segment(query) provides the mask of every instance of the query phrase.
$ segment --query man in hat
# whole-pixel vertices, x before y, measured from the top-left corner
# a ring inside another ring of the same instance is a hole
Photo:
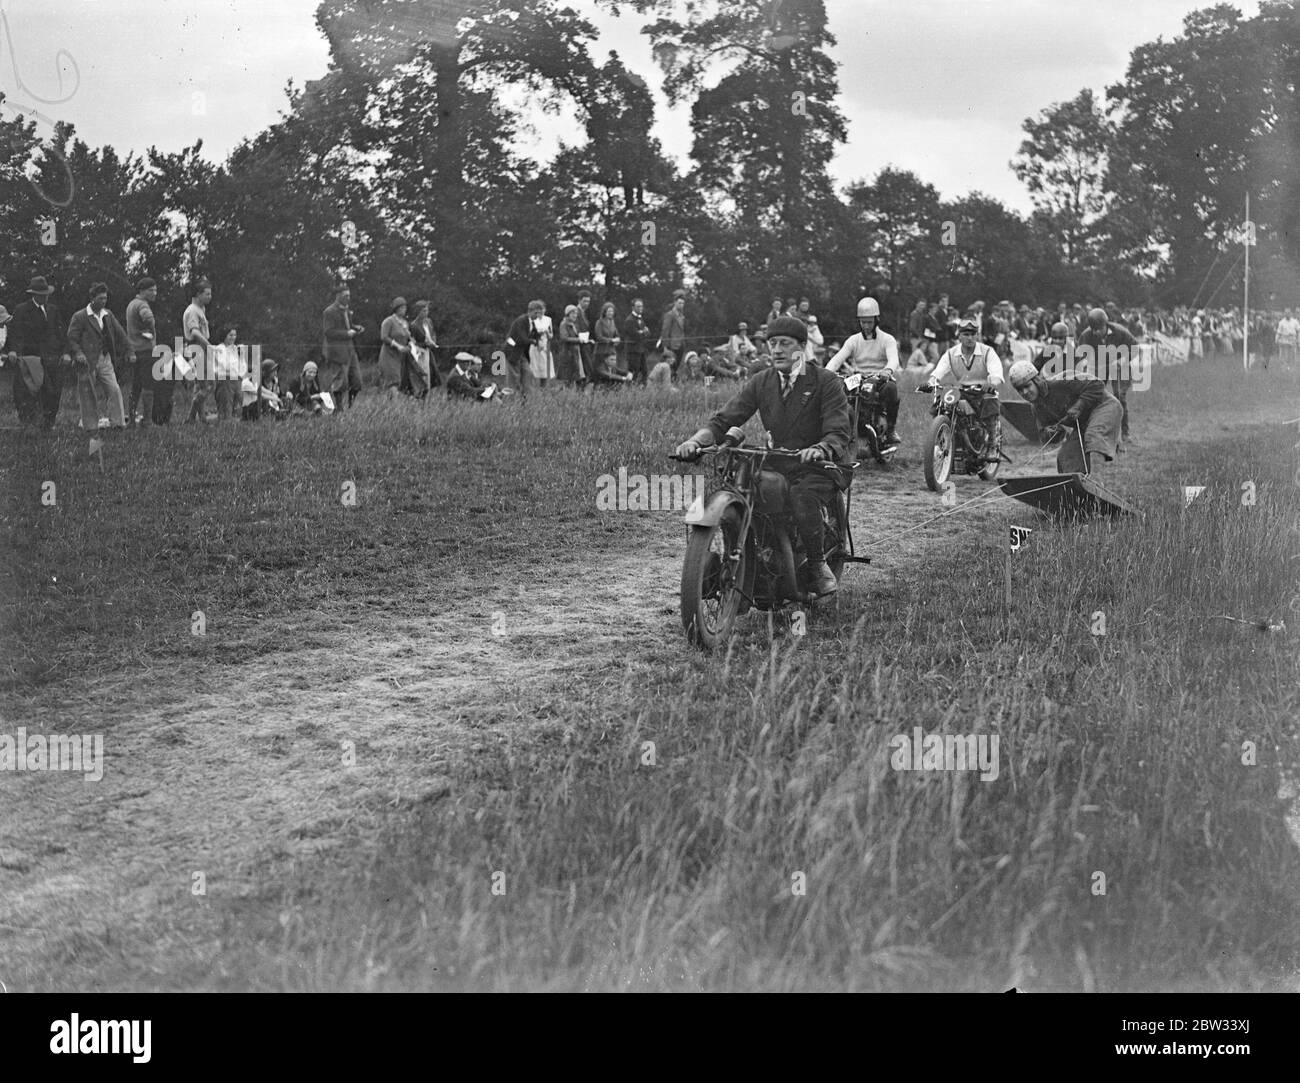
[[[90,286],[88,307],[75,312],[67,328],[67,339],[74,353],[82,428],[92,432],[98,428],[99,413],[96,397],[97,390],[107,401],[110,427],[125,428],[124,409],[121,391],[116,379],[114,363],[116,358],[125,358],[130,351],[126,331],[107,306],[108,286],[101,282]]]
[[[730,359],[740,365],[747,367],[757,354],[757,349],[749,335],[749,326],[744,320],[738,324],[736,333],[729,338],[727,349]]]
[[[823,595],[837,591],[837,580],[825,560],[823,514],[831,508],[837,489],[819,461],[843,461],[851,436],[851,420],[843,381],[819,366],[808,364],[806,324],[795,317],[782,317],[768,324],[773,366],[755,376],[695,434],[676,448],[677,457],[693,461],[701,449],[716,444],[731,426],[743,426],[757,411],[770,434],[773,446],[801,451],[797,461],[771,460],[766,467],[786,475],[797,526],[806,556],[805,576],[810,594]]]
[[[50,298],[54,291],[41,275],[31,279],[27,292],[29,298],[16,306],[9,328],[8,348],[14,359],[14,402],[20,421],[26,424],[35,424],[39,419],[46,429],[53,429],[63,392],[63,375],[60,365],[69,365],[71,360],[63,317]]]
[[[447,391],[449,395],[479,401],[487,401],[495,396],[496,388],[495,382],[485,386],[481,380],[482,359],[472,354],[462,351],[455,356],[456,364],[447,380]]]
[[[354,339],[365,328],[352,323],[350,313],[350,289],[340,282],[335,288],[335,300],[325,308],[322,318],[324,375],[323,382],[340,407],[347,406],[359,396],[362,386],[359,362]]]
[[[401,385],[404,371],[409,363],[411,338],[409,325],[406,319],[407,305],[405,298],[399,296],[394,299],[390,307],[390,313],[381,324],[380,336],[382,345],[379,357],[379,386],[381,392],[391,397],[396,395]]]
[[[129,348],[133,357],[132,381],[127,414],[127,425],[139,424],[145,427],[155,420],[153,416],[159,396],[155,392],[156,384],[165,384],[169,381],[154,381],[152,372],[157,331],[155,317],[151,307],[157,296],[157,286],[154,278],[144,277],[137,282],[136,295],[126,308],[125,324]],[[138,405],[142,412],[137,415]]]

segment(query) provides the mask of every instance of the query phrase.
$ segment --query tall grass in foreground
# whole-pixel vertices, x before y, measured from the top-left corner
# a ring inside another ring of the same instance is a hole
[[[818,612],[809,638],[770,641],[756,619],[723,657],[692,654],[667,616],[664,646],[574,686],[546,732],[564,727],[566,739],[526,741],[484,753],[447,799],[401,821],[355,876],[324,862],[251,904],[229,903],[217,958],[175,952],[147,974],[136,963],[175,918],[163,912],[152,930],[113,930],[114,955],[97,960],[96,980],[109,986],[264,988],[1070,988],[1261,987],[1295,980],[1299,931],[1297,860],[1276,799],[1279,763],[1296,761],[1296,629],[1270,635],[1217,617],[1283,617],[1293,623],[1296,499],[1291,431],[1241,425],[1233,439],[1201,446],[1122,489],[1151,512],[1145,520],[1060,529],[1043,522],[1020,557],[1010,615],[1001,608],[1005,529],[916,540],[917,567],[889,585],[869,571],[856,600]],[[697,426],[705,404],[691,392],[619,396],[593,402],[563,395],[482,413],[449,403],[368,405],[330,422],[142,433],[107,449],[103,475],[76,434],[9,442],[4,581],[7,708],[74,697],[98,674],[184,664],[224,672],[258,650],[291,651],[305,613],[372,623],[441,604],[449,566],[471,561],[484,581],[562,554],[634,556],[649,535],[643,517],[595,513],[594,478],[618,468],[661,473],[667,447]],[[887,742],[913,729],[1000,737],[999,777],[893,771]],[[1209,372],[1134,400],[1139,420],[1184,414],[1202,426],[1216,397],[1239,418],[1270,392]],[[43,477],[60,484],[56,510],[35,503]],[[1175,494],[1184,482],[1210,488],[1185,512]],[[209,611],[209,637],[188,635],[191,608]],[[341,509],[341,481],[357,483],[358,506]],[[1258,483],[1257,506],[1240,506],[1242,479]],[[1242,765],[1243,741],[1255,743],[1258,765]],[[1095,612],[1105,613],[1106,636],[1089,632]],[[791,894],[793,873],[806,874],[806,895]],[[505,895],[491,894],[493,871],[505,873]],[[98,707],[111,728],[124,705]],[[646,741],[655,742],[655,766],[641,763]]]
[[[286,894],[283,926],[268,923],[255,945],[234,928],[213,980],[241,987],[555,989],[1126,989],[1295,987],[1300,933],[1299,856],[1281,824],[1278,763],[1295,764],[1300,700],[1294,633],[1265,633],[1217,617],[1284,617],[1296,586],[1288,559],[1297,547],[1289,433],[1257,429],[1244,456],[1224,442],[1192,449],[1188,461],[1152,479],[1147,519],[1038,531],[1018,562],[1009,622],[1000,608],[1004,547],[988,537],[940,579],[922,574],[891,607],[819,617],[813,641],[741,642],[727,656],[629,665],[621,688],[577,696],[568,748],[514,748],[494,766],[505,789],[471,789],[401,826],[364,871],[344,885],[308,880]],[[1000,777],[981,783],[975,773],[894,771],[887,741],[919,725],[927,732],[999,735]],[[1175,495],[1188,473],[1210,489],[1186,511]],[[1257,506],[1239,504],[1244,477],[1257,481]],[[493,871],[504,873],[505,895],[491,894]],[[806,874],[806,895],[791,893],[794,873]],[[643,764],[644,742],[653,742],[657,764]],[[1106,636],[1094,636],[1095,613],[1105,614]]]

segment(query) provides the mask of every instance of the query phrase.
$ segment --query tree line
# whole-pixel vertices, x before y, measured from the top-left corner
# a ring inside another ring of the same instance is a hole
[[[315,18],[332,51],[327,74],[289,92],[278,122],[244,141],[219,165],[203,158],[201,141],[177,153],[90,148],[63,122],[50,131],[9,108],[0,112],[0,301],[17,299],[30,274],[47,274],[74,304],[92,281],[108,281],[119,309],[142,274],[157,278],[164,342],[188,300],[188,281],[202,273],[217,287],[214,308],[268,353],[307,354],[335,278],[349,279],[358,311],[382,315],[395,294],[429,299],[442,343],[495,343],[534,296],[556,313],[584,286],[626,308],[634,295],[661,313],[675,288],[690,288],[692,328],[721,332],[759,316],[773,296],[810,297],[829,334],[849,332],[855,298],[875,293],[896,328],[917,298],[947,291],[955,301],[1011,299],[1032,304],[1091,298],[1146,305],[1233,304],[1240,295],[1242,206],[1249,191],[1259,242],[1251,257],[1252,296],[1270,307],[1296,304],[1300,245],[1300,15],[1294,3],[1266,0],[1251,20],[1226,3],[1190,13],[1179,37],[1139,46],[1103,102],[1088,89],[1023,121],[1024,140],[1009,166],[1026,185],[1035,208],[1027,217],[978,192],[947,200],[915,173],[891,167],[884,145],[880,172],[837,192],[828,168],[848,136],[823,0],[768,2],[603,0],[606,9],[644,17],[661,88],[673,103],[690,103],[692,139],[688,166],[680,169],[652,135],[656,105],[645,76],[629,70],[617,55],[594,56],[595,26],[556,0],[322,0]],[[516,139],[537,109],[574,111],[581,125],[544,166],[517,152]]]

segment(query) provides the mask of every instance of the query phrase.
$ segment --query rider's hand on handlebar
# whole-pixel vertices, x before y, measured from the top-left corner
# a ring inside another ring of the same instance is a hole
[[[800,462],[805,464],[819,461],[826,458],[824,451],[819,446],[815,446],[803,449],[799,453],[799,458]]]
[[[689,439],[676,447],[675,454],[677,458],[692,461],[699,457],[701,451],[701,447],[694,439]]]

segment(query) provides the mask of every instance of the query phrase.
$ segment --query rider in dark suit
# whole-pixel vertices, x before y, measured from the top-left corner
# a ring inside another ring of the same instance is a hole
[[[786,474],[799,533],[808,559],[810,587],[816,594],[833,593],[838,585],[824,558],[822,508],[829,509],[836,492],[835,484],[817,463],[822,460],[844,461],[851,438],[850,413],[842,379],[822,367],[806,362],[807,332],[802,320],[783,316],[768,325],[768,340],[772,353],[772,367],[759,372],[693,436],[677,448],[677,455],[688,460],[697,457],[700,449],[717,443],[730,427],[743,425],[756,411],[770,434],[773,447],[802,450],[798,462],[772,461],[768,467]]]

